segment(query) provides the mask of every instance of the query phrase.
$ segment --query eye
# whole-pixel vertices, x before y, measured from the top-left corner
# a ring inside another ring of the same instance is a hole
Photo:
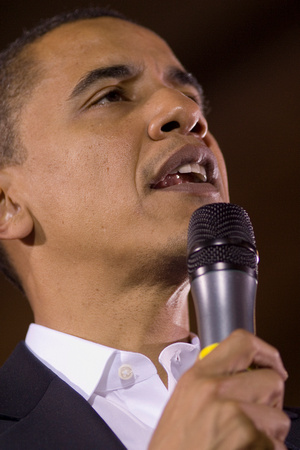
[[[201,106],[201,100],[199,96],[200,95],[189,93],[184,93],[184,95],[196,103],[200,106]]]
[[[203,115],[206,116],[209,111],[209,105],[205,97],[204,96],[197,93],[195,93],[197,94],[184,92],[184,95],[196,103],[199,107]]]
[[[110,90],[101,95],[91,103],[91,106],[105,105],[106,104],[123,101],[126,100],[123,90],[119,88],[114,88]]]

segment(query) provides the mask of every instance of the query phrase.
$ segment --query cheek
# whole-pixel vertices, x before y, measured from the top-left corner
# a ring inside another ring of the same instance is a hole
[[[127,209],[129,204],[136,202],[135,171],[138,160],[140,145],[140,138],[132,130],[129,120],[111,121],[89,116],[86,120],[74,121],[66,123],[60,115],[48,119],[46,110],[40,116],[39,124],[35,123],[33,132],[28,133],[29,127],[24,125],[23,130],[23,136],[27,148],[30,148],[30,156],[26,162],[27,173],[26,186],[28,201],[34,215],[41,224],[46,223],[48,229],[55,221],[56,217],[72,226],[75,219],[82,217],[86,220],[95,215],[99,216],[99,212],[112,220],[117,216],[117,211],[121,209]],[[40,126],[43,121],[45,126]]]
[[[122,123],[116,133],[116,127],[111,125],[106,127],[101,123],[97,125],[90,125],[88,129],[76,131],[75,135],[78,139],[75,138],[69,145],[72,149],[72,157],[71,155],[72,167],[67,168],[70,177],[75,171],[78,184],[81,190],[87,193],[86,195],[95,195],[101,202],[103,206],[113,209],[115,201],[123,200],[129,202],[134,195],[135,187],[136,168],[138,161],[140,150],[140,143],[138,138],[127,128]]]
[[[118,141],[110,142],[109,149],[102,143],[93,143],[87,146],[81,145],[77,142],[75,148],[75,142],[71,145],[72,151],[63,151],[64,157],[51,158],[46,165],[43,157],[32,165],[27,177],[28,201],[33,214],[44,229],[46,234],[52,232],[50,227],[66,227],[71,231],[80,226],[80,222],[84,223],[86,227],[92,227],[93,222],[106,227],[112,223],[117,223],[121,220],[126,222],[128,218],[132,219],[132,209],[136,207],[135,176],[135,161],[127,157],[124,147],[118,147]]]
[[[228,180],[227,173],[226,165],[222,153],[218,159],[218,163],[222,180],[223,190],[223,198],[225,202],[229,202],[230,201],[229,194]]]
[[[223,196],[224,201],[229,202],[228,182],[226,166],[224,158],[222,153],[219,147],[217,142],[214,138],[212,134],[208,132],[204,139],[205,144],[211,149],[215,156],[217,160],[218,165],[222,181],[223,189],[222,198]]]

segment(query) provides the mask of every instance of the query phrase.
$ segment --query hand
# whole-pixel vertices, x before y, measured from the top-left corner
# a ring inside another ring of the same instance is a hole
[[[282,412],[284,385],[287,375],[277,350],[253,335],[243,330],[238,330],[233,333],[205,358],[196,362],[194,366],[181,377],[164,411],[160,421],[150,443],[148,450],[240,450],[244,449],[263,450],[273,449],[280,450],[285,449],[284,440],[288,432],[290,424],[288,417]],[[247,370],[251,366],[256,366],[256,370]]]

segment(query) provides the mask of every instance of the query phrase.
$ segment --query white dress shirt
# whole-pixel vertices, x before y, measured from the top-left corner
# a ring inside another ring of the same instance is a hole
[[[169,345],[160,353],[159,360],[168,375],[168,390],[164,385],[158,375],[155,366],[147,357],[142,354],[118,350],[111,348],[35,324],[31,324],[25,340],[27,346],[36,357],[86,399],[95,410],[109,426],[129,450],[146,450],[154,430],[173,389],[180,376],[193,365],[200,351],[199,338],[193,335],[190,344],[181,342]]]

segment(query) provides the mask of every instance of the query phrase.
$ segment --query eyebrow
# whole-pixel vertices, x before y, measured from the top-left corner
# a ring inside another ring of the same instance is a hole
[[[95,69],[89,72],[77,83],[68,99],[70,100],[76,97],[92,86],[93,84],[102,79],[112,78],[121,80],[132,77],[136,75],[138,71],[132,67],[127,65],[112,65],[114,66],[109,66]]]
[[[73,99],[81,94],[92,86],[92,85],[100,80],[110,78],[122,80],[136,76],[141,70],[129,65],[113,65],[94,69],[83,76],[75,86],[69,98],[69,100]],[[190,86],[196,89],[203,105],[204,105],[205,101],[202,87],[201,86],[194,75],[178,67],[169,67],[166,74],[167,81],[183,86]]]
[[[197,80],[197,79],[193,74],[179,68],[175,67],[170,67],[167,73],[167,79],[174,83],[175,83],[182,86],[190,86],[196,89],[203,105],[204,105],[205,101],[203,90],[202,86],[201,86]]]

